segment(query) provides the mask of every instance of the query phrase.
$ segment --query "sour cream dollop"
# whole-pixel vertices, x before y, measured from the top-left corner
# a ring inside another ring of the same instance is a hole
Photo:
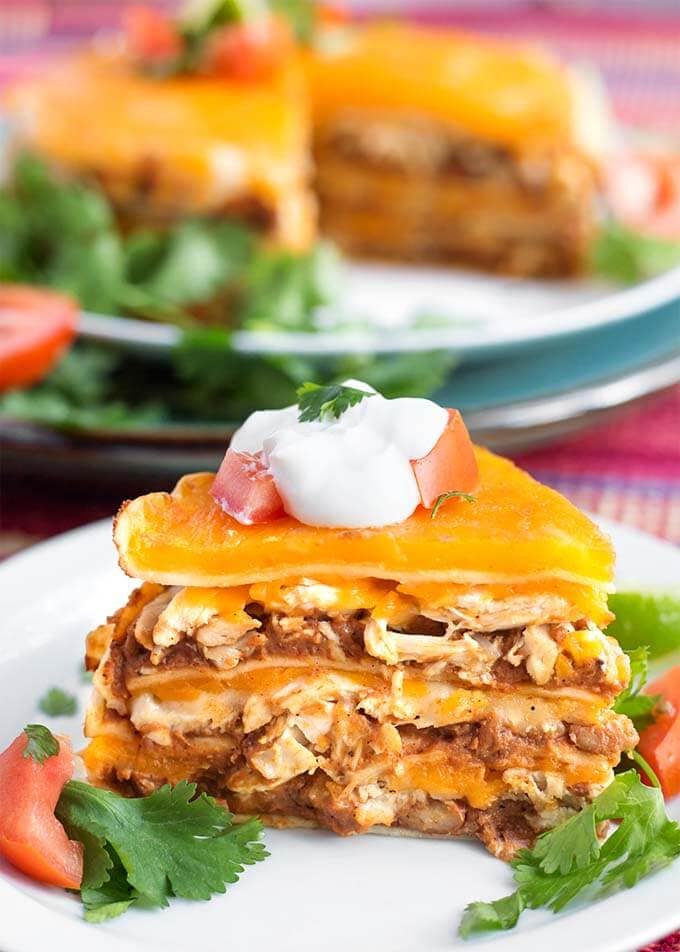
[[[400,522],[409,517],[421,500],[411,461],[425,456],[432,450],[446,428],[448,412],[430,400],[418,398],[386,399],[362,381],[348,380],[344,384],[371,394],[336,418],[299,423],[297,405],[274,411],[260,411],[252,413],[232,438],[231,449],[238,453],[262,454],[287,513],[303,523],[314,526],[355,528],[378,527]]]

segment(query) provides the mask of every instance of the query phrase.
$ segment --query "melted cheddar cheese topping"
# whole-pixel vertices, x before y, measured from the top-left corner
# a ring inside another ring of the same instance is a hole
[[[565,581],[604,591],[611,589],[614,559],[611,543],[585,515],[558,493],[538,483],[507,460],[478,448],[476,452],[480,475],[475,504],[443,506],[434,520],[422,507],[402,523],[380,529],[346,530],[306,526],[289,517],[258,525],[243,526],[222,511],[209,493],[214,477],[205,472],[184,477],[172,493],[154,493],[125,504],[117,516],[114,536],[123,569],[134,577],[172,585],[229,586],[299,577],[319,578],[337,575],[345,579],[389,579],[411,583],[515,584],[542,580],[548,593],[553,580]]]
[[[309,206],[307,220],[292,225],[294,192],[301,219],[306,217],[297,194],[306,182],[309,131],[300,73],[292,62],[264,82],[246,84],[204,76],[179,76],[160,80],[144,75],[123,57],[86,52],[60,61],[42,78],[18,84],[8,93],[8,104],[18,124],[18,132],[24,143],[65,168],[80,173],[99,174],[104,187],[118,202],[145,195],[139,176],[154,186],[146,191],[145,202],[203,213],[222,203],[248,196],[258,198],[268,207],[289,207],[291,240],[298,236],[302,245],[310,238],[314,220]]]
[[[464,130],[474,136],[512,146],[523,146],[539,143],[570,143],[574,138],[573,95],[566,70],[544,52],[450,30],[433,30],[406,24],[369,24],[326,50],[323,45],[308,54],[306,67],[315,120],[318,124],[351,107],[363,111],[398,112],[425,115]]]

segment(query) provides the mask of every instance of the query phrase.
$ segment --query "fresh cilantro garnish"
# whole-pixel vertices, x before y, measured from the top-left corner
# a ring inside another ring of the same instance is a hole
[[[23,729],[27,737],[27,742],[23,752],[23,757],[26,758],[30,757],[40,764],[50,757],[57,755],[59,751],[59,742],[47,727],[39,724],[29,724]]]
[[[627,652],[631,666],[631,677],[629,685],[617,698],[613,708],[617,713],[626,715],[634,722],[636,729],[641,730],[654,721],[654,710],[662,699],[658,696],[647,695],[640,693],[647,680],[648,670],[648,651],[646,647],[639,647]]]
[[[630,770],[617,776],[610,786],[589,805],[567,821],[540,836],[531,850],[521,850],[511,864],[517,889],[514,893],[493,902],[474,902],[466,908],[459,929],[461,936],[466,938],[482,932],[513,928],[524,908],[544,907],[556,912],[562,910],[588,889],[589,898],[597,898],[624,887],[631,888],[642,878],[670,864],[680,855],[680,826],[666,816],[662,792],[642,783],[636,771]],[[616,829],[606,840],[600,841],[597,831],[598,825],[607,821],[619,821]]]
[[[651,766],[641,754],[636,749],[625,753],[625,757],[637,765],[640,770],[647,778],[652,786],[661,790],[661,784],[655,772]]]
[[[299,413],[297,418],[301,422],[309,422],[326,419],[338,418],[351,407],[355,406],[364,399],[373,396],[374,393],[357,388],[340,384],[325,386],[310,382],[305,382],[297,391]]]
[[[52,687],[43,695],[38,704],[39,709],[44,713],[51,717],[62,716],[69,716],[76,713],[78,707],[76,697],[64,691],[58,687]]]
[[[259,840],[263,829],[260,821],[254,818],[240,825],[235,825],[229,812],[206,794],[196,795],[196,785],[182,781],[176,787],[164,786],[147,797],[130,799],[78,781],[70,781],[64,787],[55,812],[70,837],[84,843],[84,872],[81,894],[87,920],[98,922],[119,915],[133,904],[165,907],[172,896],[196,900],[209,898],[237,881],[245,866],[262,860],[269,854]]]
[[[591,267],[594,273],[621,283],[634,283],[646,279],[680,264],[680,241],[670,241],[631,231],[612,221],[600,229],[593,246]]]
[[[470,503],[475,502],[475,495],[466,492],[456,491],[449,491],[443,493],[438,496],[431,511],[431,519],[435,518],[439,510],[444,503],[450,499],[455,498],[461,498]]]
[[[680,648],[680,598],[677,593],[619,592],[609,597],[609,606],[616,616],[606,632],[615,638],[626,651],[631,651],[641,645],[648,646],[650,660],[656,659]]]

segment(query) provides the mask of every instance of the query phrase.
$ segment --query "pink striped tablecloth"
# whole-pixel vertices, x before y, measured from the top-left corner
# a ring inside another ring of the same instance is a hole
[[[595,62],[603,75],[618,117],[627,123],[665,132],[680,133],[680,3],[676,0],[649,2],[626,0],[533,3],[522,0],[432,3],[394,2],[391,7],[429,22],[445,22],[502,35],[547,42],[567,59]],[[541,480],[557,488],[582,507],[680,544],[680,386],[574,439],[517,457],[517,461]],[[116,26],[122,3],[109,0],[0,0],[0,84],[40,68],[47,56],[71,47],[96,31]],[[21,480],[4,485],[0,515],[0,558],[35,541],[115,512],[120,499],[94,487],[87,499],[63,486],[46,487]],[[679,932],[648,947],[644,952],[680,952]],[[161,6],[173,7],[170,0]]]

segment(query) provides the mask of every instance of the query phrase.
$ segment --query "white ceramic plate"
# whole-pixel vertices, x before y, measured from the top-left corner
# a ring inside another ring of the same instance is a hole
[[[36,886],[0,862],[0,948],[5,952],[33,952],[45,948],[75,952],[177,952],[200,948],[201,952],[349,952],[445,952],[466,947],[471,952],[528,952],[543,947],[555,952],[627,952],[680,927],[680,863],[607,900],[556,917],[544,912],[526,913],[516,931],[466,944],[456,936],[456,927],[466,902],[500,897],[513,889],[508,868],[472,842],[366,836],[343,839],[321,831],[266,831],[271,859],[247,870],[241,882],[207,904],[176,901],[163,912],[134,911],[98,927],[83,922],[80,902],[61,891]],[[0,750],[28,722],[47,718],[36,710],[36,699],[51,685],[76,688],[85,633],[120,604],[131,584],[117,569],[108,521],[74,531],[17,556],[0,568],[2,632],[0,636]],[[620,584],[674,586],[680,576],[680,553],[670,546],[624,528],[608,524],[619,554]],[[71,732],[78,745],[82,742],[78,719],[46,719],[54,730]],[[670,805],[671,815],[680,820],[680,801]],[[88,688],[80,686],[81,702],[85,701]]]
[[[680,266],[630,288],[615,287],[598,280],[544,281],[494,276],[456,269],[351,264],[348,268],[346,283],[338,308],[341,320],[362,322],[368,330],[332,330],[332,320],[320,316],[320,333],[256,332],[239,331],[232,336],[235,348],[248,353],[286,353],[312,355],[365,352],[394,352],[451,348],[461,355],[487,356],[510,347],[531,345],[558,337],[606,327],[675,304],[680,310]],[[167,324],[84,313],[80,326],[82,335],[93,340],[110,341],[136,349],[165,351],[178,341],[181,331]],[[436,326],[409,326],[419,317],[427,319]]]

